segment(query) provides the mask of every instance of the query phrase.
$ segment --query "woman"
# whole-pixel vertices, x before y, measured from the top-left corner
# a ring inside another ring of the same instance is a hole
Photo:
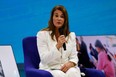
[[[105,50],[102,43],[100,42],[102,41],[96,40],[95,45],[96,49],[98,53],[98,60],[97,67],[95,67],[99,70],[103,71],[106,76],[107,77],[115,77],[115,73],[114,66],[110,57]]]
[[[51,17],[48,24],[48,27],[42,30],[37,33],[37,42],[38,50],[40,55],[41,61],[39,66],[40,68],[41,69],[49,71],[53,76],[54,77],[81,77],[80,75],[80,71],[78,67],[77,66],[78,61],[76,49],[76,42],[75,37],[76,37],[74,33],[69,31],[68,16],[67,12],[65,8],[63,6],[59,5],[60,6],[55,6],[52,11],[51,13]],[[64,45],[65,46],[67,47],[65,49]],[[64,44],[65,42],[65,45]]]

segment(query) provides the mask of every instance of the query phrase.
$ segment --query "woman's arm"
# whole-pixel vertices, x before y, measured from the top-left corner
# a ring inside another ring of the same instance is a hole
[[[69,61],[73,62],[73,64],[74,62],[76,66],[78,62],[78,60],[76,48],[76,37],[75,33],[71,33],[71,46],[72,44],[71,48],[72,46],[71,50],[72,48],[71,53],[69,57]]]
[[[46,31],[40,31],[39,33],[38,31],[37,38],[37,43],[38,51],[40,55],[41,62],[44,64],[47,64],[52,62],[52,60],[53,62],[55,58],[56,60],[56,58],[61,56],[61,54],[57,48],[56,49],[56,45],[51,46],[51,48],[49,48],[48,43],[49,43],[47,39],[48,37],[47,38],[48,35]]]
[[[104,53],[103,55],[102,50],[98,55],[98,61],[96,69],[101,70],[103,70],[105,61],[106,61],[105,58]]]
[[[61,68],[61,71],[66,72],[72,67],[76,66],[78,62],[78,60],[76,48],[76,38],[74,37],[76,37],[74,33],[71,33],[71,38],[70,36],[71,40],[71,48],[72,46],[71,50],[72,48],[71,53],[69,57],[69,62],[65,63]]]

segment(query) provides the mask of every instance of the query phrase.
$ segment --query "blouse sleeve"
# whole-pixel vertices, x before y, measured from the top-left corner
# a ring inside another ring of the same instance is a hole
[[[76,65],[78,62],[78,60],[76,48],[76,36],[74,32],[72,32],[70,36],[72,44],[71,42],[72,47],[71,45],[72,48],[71,53],[69,57],[69,61],[74,62]]]
[[[40,57],[41,61],[42,64],[46,64],[47,66],[47,64],[52,62],[53,61],[58,57],[62,55],[61,54],[56,47],[56,45],[53,45],[52,48],[49,48],[47,44],[48,44],[47,37],[48,39],[46,32],[44,31],[40,31],[39,33],[38,31],[37,38],[37,46]]]
[[[105,58],[104,54],[99,53],[98,58],[97,69],[99,70],[103,70],[103,66],[105,61],[104,57]]]

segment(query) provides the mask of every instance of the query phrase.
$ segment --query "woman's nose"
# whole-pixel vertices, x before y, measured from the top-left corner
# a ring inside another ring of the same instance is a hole
[[[58,17],[58,20],[61,20],[61,17]]]

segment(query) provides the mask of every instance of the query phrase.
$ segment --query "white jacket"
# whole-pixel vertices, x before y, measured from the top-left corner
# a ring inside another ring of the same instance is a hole
[[[78,62],[76,47],[76,41],[75,37],[76,39],[75,33],[71,32],[69,35],[69,37],[66,37],[67,42],[66,45],[66,51],[64,51],[63,47],[58,50],[56,47],[57,42],[55,38],[55,35],[54,37],[55,41],[53,40],[52,39],[50,35],[51,31],[39,31],[37,34],[37,44],[38,50],[40,57],[41,61],[39,66],[41,70],[42,69],[60,69],[62,65],[69,61],[71,61],[75,63],[76,65]]]

